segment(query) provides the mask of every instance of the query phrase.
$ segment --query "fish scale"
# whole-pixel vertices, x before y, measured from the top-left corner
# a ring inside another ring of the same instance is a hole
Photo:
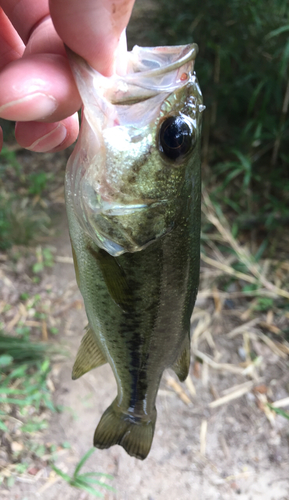
[[[79,140],[67,166],[66,177],[66,204],[77,282],[83,297],[89,324],[79,350],[73,370],[73,378],[77,378],[92,369],[108,361],[112,369],[117,383],[117,397],[104,413],[95,431],[94,445],[99,448],[107,448],[115,444],[121,445],[130,455],[143,459],[148,455],[152,442],[156,419],[155,400],[164,369],[172,367],[182,381],[189,371],[190,319],[197,293],[199,273],[200,231],[200,149],[202,98],[195,75],[192,71],[197,46],[189,45],[174,48],[134,49],[131,54],[135,70],[137,58],[142,69],[144,60],[151,60],[158,67],[154,70],[139,71],[120,77],[116,75],[106,79],[93,70],[80,57],[70,53],[70,61],[84,106],[82,126]],[[154,110],[145,102],[151,98],[159,103]],[[136,118],[142,109],[140,124],[136,131]],[[126,142],[119,145],[119,137],[124,137]],[[123,102],[127,103],[125,113],[121,107]],[[175,151],[175,144],[181,151]]]

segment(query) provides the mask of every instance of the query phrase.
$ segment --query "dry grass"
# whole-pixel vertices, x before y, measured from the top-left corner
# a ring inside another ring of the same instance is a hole
[[[260,412],[264,414],[270,425],[274,427],[276,418],[275,408],[285,408],[284,416],[289,415],[289,344],[288,340],[289,322],[288,304],[289,294],[289,260],[264,259],[257,262],[250,251],[250,242],[241,243],[233,237],[229,223],[223,214],[217,213],[207,193],[204,193],[203,216],[213,225],[213,230],[206,238],[205,253],[201,253],[201,281],[197,304],[192,316],[192,341],[191,346],[193,362],[192,376],[183,389],[194,404],[202,404],[202,390],[196,381],[201,378],[201,388],[209,387],[212,399],[205,404],[212,411],[233,402],[235,406],[242,397],[243,410],[246,405],[245,395],[249,395],[249,401],[253,401]],[[208,421],[204,419],[201,424],[200,437],[200,452],[205,456]],[[180,383],[170,381],[169,385],[186,404],[189,402],[182,395]],[[274,380],[274,369],[276,365],[283,374],[275,384]],[[223,284],[230,277],[230,291],[224,291]],[[235,263],[241,263],[245,272],[236,271],[234,267]],[[258,307],[264,298],[269,299],[267,308]],[[215,377],[209,376],[215,372],[223,376],[216,377],[220,382],[219,387]],[[228,448],[223,437],[224,454],[228,455]],[[254,285],[253,290],[243,289],[247,283]],[[276,399],[275,393],[285,395],[280,399]],[[247,411],[249,419],[251,411],[249,405]],[[211,381],[214,377],[214,386]]]

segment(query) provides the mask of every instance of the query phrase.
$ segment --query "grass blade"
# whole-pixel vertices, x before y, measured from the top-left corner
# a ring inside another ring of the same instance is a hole
[[[51,468],[63,479],[69,484],[71,484],[71,477],[63,472],[58,468],[55,465],[51,464]]]
[[[81,481],[77,479],[71,485],[78,488],[88,492],[89,493],[97,497],[103,497],[103,494],[97,490],[89,486]]]
[[[85,474],[77,476],[77,480],[81,481],[81,482],[89,485],[90,484],[96,484],[109,490],[114,491],[116,490],[111,486],[91,476],[92,475],[88,476]],[[92,474],[94,474],[93,472]]]
[[[279,408],[277,408],[273,406],[268,403],[268,407],[277,414],[281,416],[282,416],[288,420],[289,420],[289,413]]]
[[[104,477],[108,479],[112,480],[115,478],[112,475],[103,473],[93,472],[89,472],[85,473],[78,477],[82,477],[82,478],[95,476]]]
[[[95,448],[91,448],[81,459],[77,465],[75,469],[73,477],[76,478],[78,474],[78,473],[84,464],[90,457],[94,452],[95,450]]]

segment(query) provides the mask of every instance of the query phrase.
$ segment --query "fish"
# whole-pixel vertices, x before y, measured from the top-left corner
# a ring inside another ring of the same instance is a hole
[[[190,361],[190,320],[198,289],[200,259],[201,181],[200,145],[203,104],[202,95],[194,69],[194,63],[198,48],[194,43],[182,46],[146,48],[135,46],[131,52],[127,52],[127,72],[123,75],[102,76],[79,56],[68,50],[71,67],[83,103],[80,136],[66,167],[65,193],[69,230],[77,283],[84,301],[88,324],[73,367],[72,378],[77,379],[87,372],[108,362],[117,382],[117,396],[103,414],[94,433],[94,446],[102,450],[118,444],[130,455],[143,460],[151,449],[157,416],[156,397],[164,369],[172,368],[182,382],[188,376]]]

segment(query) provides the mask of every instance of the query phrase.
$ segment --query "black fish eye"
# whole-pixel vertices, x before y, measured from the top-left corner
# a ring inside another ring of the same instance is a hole
[[[170,116],[162,123],[159,134],[159,147],[160,151],[166,155],[169,159],[174,160],[180,159],[189,152],[191,148],[194,141],[194,129],[190,124],[184,117],[180,116]]]

